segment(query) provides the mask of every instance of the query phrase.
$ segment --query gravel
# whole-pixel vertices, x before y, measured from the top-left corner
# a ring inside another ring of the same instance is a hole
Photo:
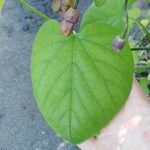
[[[31,57],[32,43],[39,28],[43,24],[43,20],[32,13],[22,6],[15,0],[6,0],[2,13],[0,15],[0,150],[78,150],[78,148],[65,142],[62,138],[57,136],[53,130],[48,127],[46,123],[43,119],[37,108],[32,92],[30,69]],[[27,0],[30,4],[49,16],[49,17],[60,20],[58,16],[52,12],[51,7],[50,9],[51,4],[50,0]],[[82,0],[79,8],[82,8],[80,12],[83,13],[90,1],[86,2]]]

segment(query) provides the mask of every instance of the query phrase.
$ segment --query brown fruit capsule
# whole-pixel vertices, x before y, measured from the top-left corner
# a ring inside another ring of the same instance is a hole
[[[79,15],[78,11],[72,7],[70,7],[66,12],[64,16],[64,18],[66,21],[74,24],[78,21]]]
[[[63,15],[64,17],[64,15],[68,9],[70,7],[68,5],[62,4],[61,5],[61,12]]]
[[[75,25],[71,23],[66,21],[67,20],[62,20],[60,27],[60,30],[62,34],[66,36],[73,32],[74,26]]]

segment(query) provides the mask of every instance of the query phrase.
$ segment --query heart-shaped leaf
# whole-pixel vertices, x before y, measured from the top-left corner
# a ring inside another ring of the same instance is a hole
[[[33,90],[37,103],[42,114],[49,125],[59,134],[67,140],[74,144],[79,143],[89,138],[99,132],[104,127],[105,127],[114,116],[121,108],[127,99],[131,89],[133,73],[133,64],[132,57],[128,43],[120,53],[113,52],[111,48],[112,41],[119,33],[118,29],[108,24],[92,23],[88,25],[79,33],[70,35],[66,37],[60,34],[59,29],[59,22],[52,20],[50,20],[41,27],[36,37],[33,48],[32,61],[32,74]]]

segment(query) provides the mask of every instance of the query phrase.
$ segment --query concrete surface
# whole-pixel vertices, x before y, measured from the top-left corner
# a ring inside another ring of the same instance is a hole
[[[30,63],[32,44],[33,40],[38,29],[43,22],[44,21],[17,3],[17,0],[6,0],[3,11],[0,15],[0,150],[77,150],[78,148],[64,142],[62,138],[58,137],[47,125],[40,114],[35,103],[32,92],[30,70]],[[28,0],[32,6],[36,7],[44,13],[48,15],[52,18],[59,18],[54,14],[53,14],[50,8],[50,0]],[[80,5],[82,9],[80,9],[83,14],[84,11],[83,7],[86,8],[88,4],[83,0],[82,0]]]

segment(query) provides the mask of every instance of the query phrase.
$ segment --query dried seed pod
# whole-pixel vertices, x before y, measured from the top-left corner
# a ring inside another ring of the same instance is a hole
[[[63,17],[66,12],[70,7],[70,0],[61,0],[61,12],[63,15]]]
[[[63,15],[64,17],[64,13],[65,14],[69,7],[67,5],[61,4],[61,12]]]
[[[74,26],[74,24],[66,21],[67,20],[62,20],[60,27],[60,30],[62,34],[66,36],[73,32]]]
[[[121,36],[117,36],[113,41],[112,45],[112,49],[117,52],[118,52],[124,48],[125,44],[125,40],[120,37]]]
[[[53,0],[52,4],[52,8],[54,12],[59,12],[61,8],[61,0]]]
[[[66,21],[74,24],[78,21],[79,15],[78,11],[72,7],[70,7],[66,12],[64,16],[64,18]]]

